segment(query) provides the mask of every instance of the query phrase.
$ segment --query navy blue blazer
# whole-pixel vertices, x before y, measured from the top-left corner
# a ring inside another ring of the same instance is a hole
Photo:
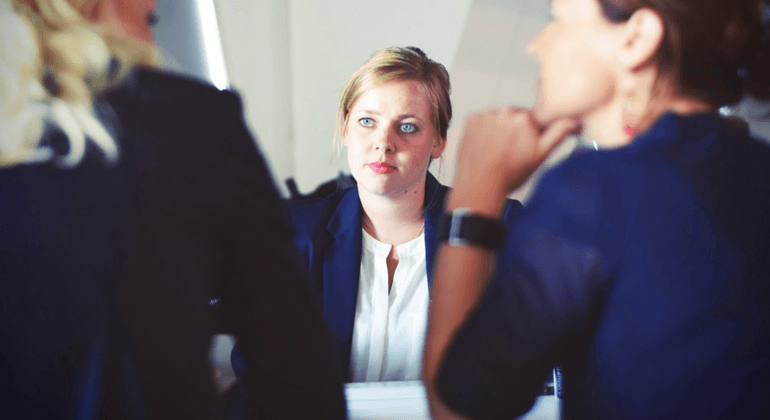
[[[477,419],[511,419],[527,411],[542,388],[542,379],[555,364],[564,369],[564,419],[749,419],[770,418],[770,401],[767,397],[770,368],[770,147],[750,138],[747,131],[711,113],[684,117],[669,113],[629,145],[620,149],[578,152],[545,176],[523,213],[511,225],[505,245],[497,254],[496,272],[479,303],[448,346],[438,380],[438,390],[448,405],[459,413]]]
[[[224,331],[236,335],[251,369],[240,383],[250,408],[264,418],[345,419],[346,409],[335,345],[329,336],[317,300],[300,266],[282,201],[266,165],[243,121],[239,96],[186,78],[138,68],[121,86],[99,98],[97,108],[115,131],[122,155],[114,167],[103,164],[100,154],[89,148],[81,165],[67,171],[50,164],[21,165],[0,170],[0,332],[0,389],[2,418],[110,419],[217,419],[225,415],[207,363],[212,334]],[[61,143],[53,133],[43,140],[55,147]],[[214,296],[222,299],[214,311],[209,303]]]
[[[362,251],[362,211],[357,186],[321,198],[292,202],[289,206],[290,218],[296,230],[295,243],[308,271],[310,279],[321,297],[324,312],[335,340],[339,347],[345,377],[349,378],[350,355]],[[433,261],[438,244],[438,228],[449,188],[440,184],[429,172],[426,181],[425,206],[425,228],[424,232],[428,281],[429,287],[432,279]],[[515,218],[522,208],[521,202],[509,200],[503,219],[508,222]]]

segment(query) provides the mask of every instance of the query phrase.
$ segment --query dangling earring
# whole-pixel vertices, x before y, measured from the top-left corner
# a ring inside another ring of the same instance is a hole
[[[627,136],[633,138],[637,133],[637,131],[629,120],[636,120],[639,114],[638,109],[638,98],[631,94],[626,96],[624,105],[623,114],[622,118],[624,127],[622,128]],[[631,116],[631,118],[627,117]]]

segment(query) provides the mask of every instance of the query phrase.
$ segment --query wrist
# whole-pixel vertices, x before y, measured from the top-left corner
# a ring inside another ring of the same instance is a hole
[[[451,212],[458,208],[466,208],[472,214],[498,219],[501,217],[507,197],[507,193],[503,189],[497,188],[489,184],[466,186],[461,185],[454,188],[449,193],[446,204],[446,211]]]
[[[506,227],[499,219],[475,214],[467,208],[457,208],[452,211],[445,213],[439,227],[439,240],[453,246],[467,245],[480,247],[484,249],[494,251],[502,247],[507,233]]]

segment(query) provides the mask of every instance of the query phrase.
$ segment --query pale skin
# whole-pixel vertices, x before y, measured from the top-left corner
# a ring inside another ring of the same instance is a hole
[[[507,108],[475,114],[467,119],[460,149],[454,188],[448,197],[447,209],[468,208],[472,213],[497,218],[501,216],[507,195],[522,185],[567,135],[578,130],[605,148],[621,147],[634,140],[624,130],[625,124],[632,124],[636,133],[643,133],[661,114],[671,111],[682,114],[714,110],[707,104],[678,94],[676,85],[665,74],[661,76],[654,58],[664,35],[663,21],[657,13],[648,9],[638,10],[629,21],[619,24],[610,23],[601,14],[596,0],[552,0],[554,20],[535,37],[528,47],[528,53],[540,62],[541,82],[537,104],[533,110]],[[431,302],[423,363],[423,379],[426,384],[432,419],[459,419],[463,417],[449,409],[438,396],[436,382],[441,362],[454,335],[480,301],[494,266],[494,253],[478,247],[442,245],[439,250],[431,293]],[[589,68],[580,68],[581,62],[569,63],[570,55],[577,56],[592,55]],[[586,86],[585,90],[565,93],[564,80],[571,86]],[[634,109],[626,106],[629,91],[634,95]]]
[[[414,239],[422,233],[424,226],[424,212],[425,182],[430,159],[440,157],[447,141],[436,134],[433,127],[429,101],[417,82],[411,81],[392,81],[367,88],[350,107],[343,132],[342,144],[347,148],[349,166],[358,183],[359,196],[363,211],[363,229],[378,241],[391,245],[391,251],[387,259],[388,275],[390,289],[399,260],[396,247]],[[378,173],[369,166],[372,162],[386,162],[389,166],[388,173]]]

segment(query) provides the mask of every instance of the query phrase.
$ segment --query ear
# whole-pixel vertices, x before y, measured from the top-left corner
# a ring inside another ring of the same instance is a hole
[[[444,138],[438,137],[434,142],[431,152],[431,157],[434,159],[441,157],[446,146],[446,138]]]
[[[626,26],[625,37],[619,56],[620,62],[625,70],[632,71],[648,63],[654,58],[658,51],[665,35],[665,26],[662,17],[654,10],[647,8],[641,8],[635,12],[624,25]]]

